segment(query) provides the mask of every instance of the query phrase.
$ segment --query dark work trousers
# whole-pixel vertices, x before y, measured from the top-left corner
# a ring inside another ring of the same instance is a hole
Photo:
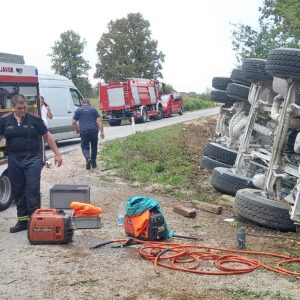
[[[40,183],[42,163],[42,159],[40,154],[36,153],[25,153],[8,154],[8,174],[11,182],[12,188],[12,195],[15,200],[17,208],[17,215],[20,220],[26,216],[30,217],[34,211],[40,207]]]
[[[81,144],[82,152],[86,160],[92,159],[91,160],[92,163],[96,163],[97,152],[98,140],[98,131],[87,131],[89,132],[84,132],[80,134],[81,138]]]

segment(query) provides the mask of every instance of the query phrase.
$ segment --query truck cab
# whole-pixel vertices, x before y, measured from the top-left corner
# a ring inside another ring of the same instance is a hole
[[[177,114],[182,115],[183,113],[183,102],[182,95],[178,93],[174,93],[170,94],[166,94],[161,96],[161,98],[163,109],[163,113],[164,117],[171,117],[173,113],[174,114]]]
[[[13,112],[11,105],[11,100],[13,96],[20,93],[27,97],[28,101],[28,112],[35,114],[40,114],[39,90],[38,79],[38,71],[34,66],[30,66],[19,63],[19,64],[0,61],[0,118],[4,115]],[[9,207],[12,200],[12,189],[7,170],[7,158],[5,150],[5,140],[3,137],[0,141],[0,211],[2,211]],[[9,57],[9,61],[15,57]]]

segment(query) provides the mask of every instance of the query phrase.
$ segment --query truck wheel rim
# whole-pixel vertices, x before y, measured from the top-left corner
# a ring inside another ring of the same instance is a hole
[[[2,176],[0,179],[0,202],[2,205],[6,205],[9,202],[11,193],[11,185],[8,177],[6,176]]]
[[[145,110],[143,110],[142,116],[144,121],[146,122],[147,120],[147,116]]]

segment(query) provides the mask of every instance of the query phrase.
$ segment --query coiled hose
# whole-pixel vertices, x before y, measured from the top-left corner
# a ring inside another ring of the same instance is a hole
[[[288,270],[282,266],[292,263],[300,263],[300,258],[294,258],[284,255],[266,252],[230,249],[205,245],[190,245],[168,242],[144,241],[131,238],[129,239],[120,239],[102,243],[92,248],[94,249],[112,243],[124,243],[118,247],[123,247],[138,244],[142,246],[137,250],[142,257],[153,262],[156,274],[159,275],[158,266],[197,274],[214,275],[229,275],[249,273],[261,267],[270,271],[282,274],[300,276],[300,272]],[[280,258],[284,259],[276,263],[276,267],[261,263],[259,260],[247,257],[245,255]],[[205,261],[213,261],[214,267],[218,270],[206,270],[207,266],[201,270],[201,263]]]

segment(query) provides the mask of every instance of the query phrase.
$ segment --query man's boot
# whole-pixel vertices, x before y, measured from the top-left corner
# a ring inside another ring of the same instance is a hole
[[[86,164],[86,170],[90,170],[91,168],[91,159],[87,159]]]
[[[18,221],[15,226],[14,226],[10,228],[10,233],[15,233],[25,230],[27,230],[28,221]]]

